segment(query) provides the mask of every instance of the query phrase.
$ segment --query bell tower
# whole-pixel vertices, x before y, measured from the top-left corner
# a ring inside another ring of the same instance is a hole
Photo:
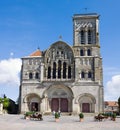
[[[102,64],[102,60],[100,52],[99,33],[99,15],[95,13],[89,14],[75,14],[73,17],[73,45],[75,65],[75,82],[79,84],[82,88],[82,89],[86,87],[84,86],[87,86],[88,90],[90,86],[94,86],[97,85],[96,88],[99,88],[98,98],[97,96],[96,99],[99,99],[99,106],[100,110],[98,111],[102,111],[103,109],[103,73]],[[93,93],[96,91],[92,90],[92,94]]]
[[[83,77],[87,79],[91,79],[93,81],[97,81],[102,84],[102,65],[101,63],[102,61],[100,53],[99,33],[99,15],[95,13],[96,14],[77,14],[73,16],[73,44],[74,52],[76,63],[76,73],[75,77],[76,79],[83,78]],[[79,70],[79,78],[77,73]],[[79,61],[79,65],[77,64]],[[87,75],[89,76],[86,76]]]

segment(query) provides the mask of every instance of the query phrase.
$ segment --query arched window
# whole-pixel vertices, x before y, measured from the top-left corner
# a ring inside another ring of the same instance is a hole
[[[71,77],[71,66],[69,66],[68,69],[68,79],[72,78]]]
[[[66,62],[64,62],[63,65],[63,79],[67,78],[66,77]]]
[[[88,44],[92,44],[92,31],[90,30],[88,30]]]
[[[56,77],[56,63],[54,61],[53,66],[53,79],[57,78]]]
[[[81,44],[85,44],[85,33],[82,29],[81,32]]]
[[[29,79],[33,79],[33,75],[30,71],[29,75]]]
[[[85,78],[85,74],[82,70],[81,74],[81,78]]]
[[[91,50],[89,48],[87,51],[87,55],[90,56],[91,56]]]
[[[37,79],[39,79],[39,74],[40,73],[36,72],[35,77]]]
[[[92,76],[91,72],[89,70],[88,74],[88,78],[91,78]]]
[[[50,79],[51,77],[51,67],[49,65],[48,70],[48,74],[47,78]]]
[[[59,59],[58,64],[58,78],[61,78],[61,61]]]
[[[80,51],[80,56],[84,56],[84,50],[82,48]]]

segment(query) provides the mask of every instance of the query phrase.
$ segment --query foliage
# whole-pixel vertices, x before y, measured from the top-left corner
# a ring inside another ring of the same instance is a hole
[[[8,98],[5,97],[3,100],[4,100],[3,103],[3,108],[6,109],[8,108],[10,103]]]
[[[80,113],[79,116],[79,118],[84,118],[84,114],[82,113]]]
[[[9,106],[10,103],[8,98],[5,96],[3,97],[5,98],[1,98],[0,96],[0,103],[3,103],[3,108],[6,110]]]
[[[55,113],[55,118],[59,118],[60,117],[60,113],[56,112]]]
[[[0,103],[3,103],[3,98],[0,97]]]
[[[116,118],[116,113],[113,113],[112,116],[112,118]]]
[[[25,116],[29,116],[34,114],[36,112],[30,111],[28,112],[27,113],[26,111]]]

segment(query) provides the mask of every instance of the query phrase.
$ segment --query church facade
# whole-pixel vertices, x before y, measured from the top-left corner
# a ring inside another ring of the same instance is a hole
[[[27,111],[37,111],[43,113],[49,113],[53,111],[59,111],[69,113],[77,113],[81,112],[86,113],[96,113],[103,112],[104,108],[104,104],[103,77],[102,60],[100,52],[99,33],[99,15],[95,13],[91,14],[75,14],[73,17],[73,46],[68,45],[65,41],[60,40],[54,43],[45,51],[40,51],[39,49],[34,52],[30,55],[26,57],[22,58],[21,77],[20,85],[19,104],[19,108],[21,114]]]

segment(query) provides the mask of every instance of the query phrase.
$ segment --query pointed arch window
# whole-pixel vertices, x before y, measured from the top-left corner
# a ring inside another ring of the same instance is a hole
[[[87,55],[90,56],[91,56],[91,50],[89,48],[87,51]]]
[[[81,32],[81,44],[85,44],[85,33],[82,29]]]
[[[58,63],[58,78],[61,78],[61,60],[59,60]]]
[[[56,77],[56,62],[53,62],[53,79],[57,78]]]
[[[66,77],[66,62],[64,62],[63,65],[63,79],[67,78]]]
[[[29,75],[29,79],[33,79],[33,75],[30,71]]]
[[[68,79],[72,78],[71,77],[71,66],[69,66],[68,69]]]
[[[51,67],[49,65],[48,70],[48,74],[47,78],[50,79],[51,77]]]
[[[88,30],[88,44],[92,44],[92,31],[90,30]]]

